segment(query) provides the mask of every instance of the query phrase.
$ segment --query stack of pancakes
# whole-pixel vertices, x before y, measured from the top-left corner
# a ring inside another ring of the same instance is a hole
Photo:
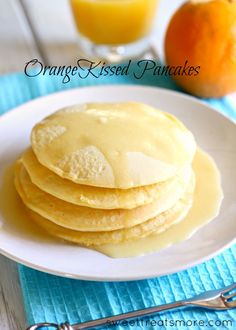
[[[58,111],[40,122],[33,128],[31,136],[31,146],[17,162],[15,172],[15,182],[16,188],[32,219],[52,235],[81,245],[97,246],[109,243],[119,243],[144,237],[162,232],[185,217],[192,205],[195,186],[195,177],[192,164],[196,151],[196,144],[193,136],[180,121],[173,116],[144,104],[131,102],[129,103],[95,103],[75,105]]]

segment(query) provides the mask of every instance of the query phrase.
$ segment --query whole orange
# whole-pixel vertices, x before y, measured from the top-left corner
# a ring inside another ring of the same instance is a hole
[[[190,0],[182,5],[173,16],[168,27],[165,39],[165,52],[167,64],[171,66],[179,66],[188,61],[188,64],[195,67],[200,66],[199,73],[190,75],[175,75],[173,77],[182,88],[195,95],[202,97],[221,97],[231,92],[236,90],[236,0]]]

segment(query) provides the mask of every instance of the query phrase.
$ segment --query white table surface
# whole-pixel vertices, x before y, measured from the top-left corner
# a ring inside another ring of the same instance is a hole
[[[79,56],[76,44],[76,31],[72,19],[68,0],[0,0],[0,74],[5,74],[16,71],[23,71],[24,65],[27,61],[33,58],[37,58],[44,61],[46,65],[74,64],[75,60]],[[0,330],[25,330],[26,325],[17,270],[15,262],[11,261],[0,255]],[[169,1],[161,0],[156,23],[156,28],[152,38],[152,45],[154,50],[153,57],[156,51],[162,59],[163,55],[163,43],[164,33],[167,24],[172,14],[175,10],[184,0],[173,0]],[[231,97],[236,106],[236,96],[232,94]]]

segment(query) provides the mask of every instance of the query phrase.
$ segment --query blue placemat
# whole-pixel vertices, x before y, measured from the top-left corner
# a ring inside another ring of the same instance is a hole
[[[235,259],[236,247],[233,247],[211,260],[196,267],[168,276],[142,281],[115,283],[104,283],[74,280],[66,279],[42,273],[19,265],[19,272],[28,324],[45,321],[61,323],[68,319],[71,323],[89,320],[164,303],[192,296],[206,290],[222,287],[236,281],[236,264]],[[177,86],[167,77],[145,75],[142,79],[138,80],[130,76],[110,77],[89,77],[85,79],[72,79],[68,84],[62,84],[60,77],[43,77],[29,78],[22,74],[14,74],[0,77],[0,114],[31,99],[57,91],[80,86],[121,83],[126,84],[141,84],[158,86],[178,90]],[[147,319],[139,320],[117,326],[112,326],[111,329],[207,329],[236,329],[236,311],[215,312],[205,311],[198,309],[190,309],[169,312]],[[236,119],[236,111],[227,98],[217,100],[206,100],[212,105],[219,109],[232,118]]]

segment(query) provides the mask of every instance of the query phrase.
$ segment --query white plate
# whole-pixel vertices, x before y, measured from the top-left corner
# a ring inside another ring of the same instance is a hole
[[[103,101],[122,101],[131,100],[145,102],[172,113],[181,119],[194,134],[199,145],[209,152],[215,159],[221,171],[225,198],[219,216],[209,224],[201,229],[190,239],[158,252],[141,257],[122,259],[112,259],[95,251],[63,243],[59,241],[52,242],[28,235],[23,231],[3,225],[5,220],[0,214],[0,220],[3,224],[0,234],[0,249],[1,253],[23,264],[39,270],[58,275],[82,279],[95,280],[129,280],[140,279],[163,275],[179,271],[195,265],[212,257],[234,242],[236,230],[236,173],[235,169],[236,159],[236,126],[232,121],[193,98],[179,93],[157,88],[128,86],[102,86],[98,87],[81,88],[67,91],[40,98],[25,104],[10,112],[0,118],[0,172],[2,180],[4,170],[29,143],[29,135],[33,125],[47,115],[61,107],[80,102]]]

